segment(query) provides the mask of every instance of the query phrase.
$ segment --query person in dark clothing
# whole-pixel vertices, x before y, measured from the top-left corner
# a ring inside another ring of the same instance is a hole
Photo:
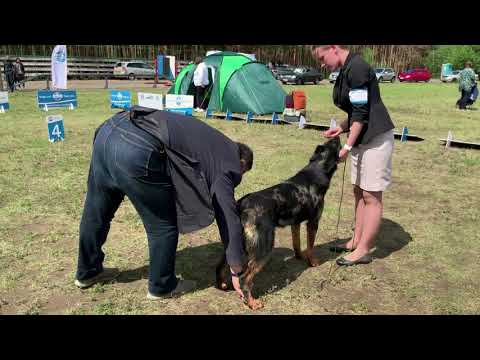
[[[25,71],[24,66],[20,59],[21,58],[17,58],[15,63],[14,66],[14,77],[16,85],[16,86],[25,88],[25,81],[24,83],[25,75]]]
[[[14,68],[14,66],[11,60],[9,58],[4,64],[4,72],[6,81],[10,92],[14,92],[15,88]]]
[[[147,234],[150,258],[149,284],[147,297],[154,300],[165,296],[187,292],[194,288],[194,283],[186,281],[179,282],[175,275],[175,257],[179,233],[188,233],[206,227],[216,220],[232,273],[237,274],[243,270],[247,262],[242,228],[233,189],[241,182],[243,174],[252,168],[254,154],[247,145],[233,141],[214,128],[195,118],[174,113],[135,106],[128,111],[120,112],[105,122],[96,130],[88,181],[88,189],[80,227],[79,258],[75,284],[81,288],[89,287],[102,279],[104,254],[101,249],[106,240],[111,220],[126,194],[142,219]],[[238,282],[233,285],[241,292]]]
[[[353,251],[349,254],[337,260],[337,265],[346,266],[369,263],[372,259],[369,253],[374,246],[375,238],[378,232],[382,218],[383,206],[382,194],[391,183],[392,163],[392,158],[394,143],[394,125],[384,104],[381,99],[379,86],[374,69],[358,55],[349,52],[348,47],[340,45],[324,45],[313,47],[313,56],[331,71],[341,68],[334,87],[333,98],[335,105],[347,113],[347,118],[340,126],[325,132],[324,136],[329,138],[338,136],[343,133],[349,133],[343,149],[339,152],[339,159],[344,162],[351,151],[351,179],[355,200],[355,230],[352,239],[345,244],[333,246],[331,251]]]

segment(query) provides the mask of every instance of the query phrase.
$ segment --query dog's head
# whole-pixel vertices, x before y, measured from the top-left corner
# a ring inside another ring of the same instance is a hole
[[[325,143],[317,146],[314,153],[310,159],[310,163],[314,163],[319,166],[327,173],[333,175],[333,174],[337,167],[338,160],[338,156],[341,149],[341,143],[339,137],[336,137],[329,140]]]

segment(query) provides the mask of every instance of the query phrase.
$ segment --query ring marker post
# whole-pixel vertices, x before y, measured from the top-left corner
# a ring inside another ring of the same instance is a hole
[[[330,129],[333,129],[337,127],[336,119],[335,118],[331,118],[330,125]]]
[[[272,118],[272,122],[271,122],[273,125],[278,124],[278,115],[274,112],[273,111]]]
[[[48,112],[48,106],[46,103],[44,106],[44,111],[47,112]]]
[[[212,116],[212,111],[211,109],[207,109],[205,112],[205,119],[211,118]]]
[[[446,142],[446,146],[444,147],[449,148],[451,145],[451,143],[453,139],[453,135],[451,131],[449,131],[447,137]]]
[[[299,129],[304,129],[306,122],[306,120],[304,116],[302,115],[301,114],[299,121]]]
[[[402,132],[401,140],[399,141],[403,142],[406,142],[408,138],[408,129],[407,127],[403,127]]]
[[[3,105],[1,105],[0,108],[0,113],[5,113],[5,110]]]
[[[246,122],[247,124],[252,123],[253,123],[253,113],[249,111],[250,112],[247,112],[246,118]]]

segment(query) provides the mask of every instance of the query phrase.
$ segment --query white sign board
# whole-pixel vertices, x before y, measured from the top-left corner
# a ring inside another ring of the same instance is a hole
[[[0,104],[8,103],[8,92],[0,92]]]
[[[161,94],[145,93],[138,92],[138,104],[141,106],[145,107],[159,110],[163,110],[163,95]]]
[[[8,92],[0,92],[0,113],[5,113],[5,111],[9,109],[8,96]]]
[[[169,109],[176,109],[193,108],[194,104],[194,96],[190,95],[181,95],[167,94],[166,97],[165,107]]]

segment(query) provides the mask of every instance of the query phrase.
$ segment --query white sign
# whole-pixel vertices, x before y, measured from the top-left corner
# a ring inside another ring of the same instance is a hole
[[[138,104],[141,106],[145,107],[159,110],[163,110],[163,95],[161,94],[145,93],[138,92]]]
[[[190,95],[181,95],[167,94],[166,96],[165,107],[168,109],[180,109],[193,108],[194,100],[194,96]]]
[[[5,113],[5,111],[9,109],[8,96],[8,92],[0,92],[0,113]]]
[[[3,104],[8,103],[8,92],[0,92],[0,104]]]

